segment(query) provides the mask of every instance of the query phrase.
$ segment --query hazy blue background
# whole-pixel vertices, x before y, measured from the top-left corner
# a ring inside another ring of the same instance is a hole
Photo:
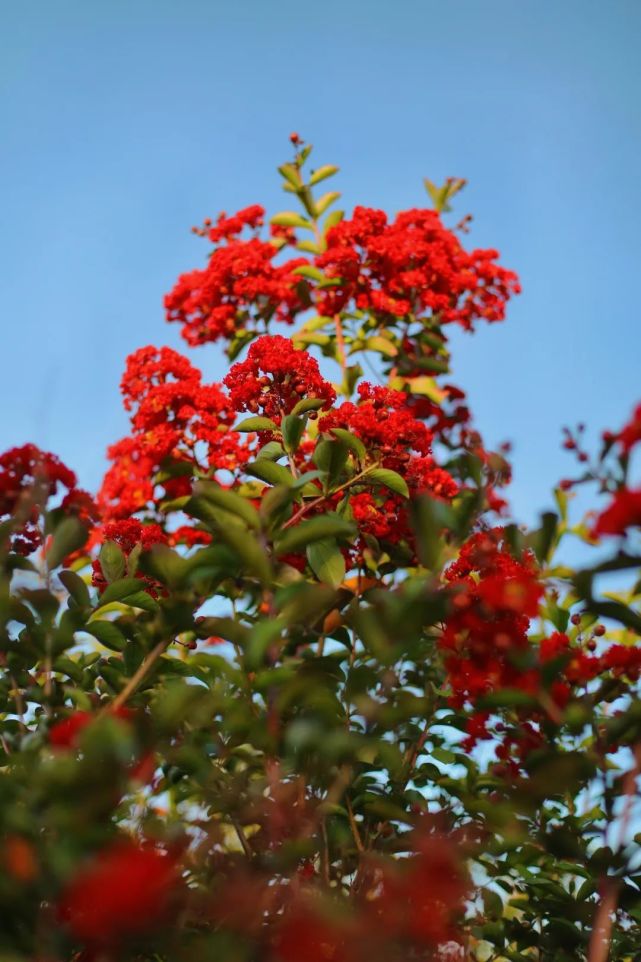
[[[515,440],[513,504],[524,518],[549,501],[548,489],[574,465],[560,450],[560,425],[585,419],[593,431],[620,424],[640,395],[638,319],[640,183],[641,5],[638,0],[329,0],[317,3],[288,0],[89,0],[5,0],[0,9],[0,120],[2,125],[0,250],[2,359],[0,449],[29,440],[60,454],[92,489],[101,479],[106,445],[127,431],[117,389],[126,353],[146,343],[180,345],[177,326],[164,324],[161,300],[179,272],[201,264],[207,246],[188,231],[205,216],[259,201],[273,210],[283,206],[274,167],[289,156],[288,133],[295,129],[316,145],[315,160],[339,163],[346,204],[364,203],[393,211],[425,202],[421,177],[465,176],[470,180],[456,213],[474,212],[473,245],[499,247],[504,263],[520,271],[525,293],[513,304],[508,322],[456,340],[455,375],[471,396],[478,424],[489,441]],[[211,346],[189,354],[212,377],[223,374],[219,348]]]

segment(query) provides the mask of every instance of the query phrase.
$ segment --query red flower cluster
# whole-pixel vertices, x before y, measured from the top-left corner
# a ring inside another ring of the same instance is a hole
[[[358,387],[359,402],[346,402],[319,420],[319,430],[331,437],[334,429],[346,429],[365,444],[367,461],[379,467],[395,471],[404,478],[412,495],[428,492],[435,497],[449,500],[458,493],[458,485],[448,472],[436,465],[431,454],[432,434],[424,424],[416,418],[408,394],[365,383]],[[407,510],[407,499],[377,486],[376,491],[363,491],[350,497],[350,509],[362,535],[370,535],[390,543],[412,539]],[[370,484],[365,475],[363,485]]]
[[[97,518],[97,509],[91,497],[85,492],[76,488],[76,475],[55,455],[41,450],[33,444],[26,444],[21,447],[10,449],[0,455],[0,520],[7,520],[12,517],[17,519],[17,528],[11,537],[11,549],[26,556],[42,545],[43,538],[38,523],[39,512],[46,505],[49,498],[55,496],[61,487],[67,489],[60,506],[65,513],[77,515],[89,523]]]
[[[319,430],[330,433],[333,428],[347,429],[357,436],[366,446],[370,458],[386,468],[403,472],[413,454],[429,456],[433,437],[424,424],[415,417],[408,403],[408,396],[402,392],[364,383],[358,386],[359,403],[347,401],[319,421]]]
[[[593,528],[593,532],[596,536],[605,535],[624,535],[629,527],[641,527],[641,489],[633,490],[623,487],[617,491],[609,505],[599,516]]]
[[[576,645],[572,645],[566,634],[554,633],[551,637],[542,641],[540,648],[540,659],[542,664],[553,659],[565,656],[566,659],[561,671],[568,684],[568,697],[570,685],[584,685],[595,678],[608,673],[618,676],[625,676],[632,681],[637,681],[641,672],[641,648],[617,644],[609,646],[600,654],[589,654]]]
[[[76,748],[81,733],[99,716],[90,712],[78,710],[52,725],[49,734],[49,742],[54,748],[65,749]],[[113,716],[125,722],[130,721],[133,714],[132,710],[125,706],[121,706],[112,712]]]
[[[499,321],[504,318],[506,303],[510,296],[520,290],[516,274],[501,267],[495,262],[499,254],[494,250],[474,250],[467,253],[453,232],[444,227],[438,213],[432,210],[414,209],[399,213],[391,224],[383,211],[357,206],[351,219],[343,221],[328,232],[326,251],[316,258],[316,264],[331,277],[340,278],[341,284],[319,292],[318,301],[319,312],[330,316],[345,309],[351,301],[357,308],[383,317],[438,316],[439,323],[457,323],[471,331],[476,320]]]
[[[641,442],[641,403],[634,410],[630,419],[626,425],[616,434],[608,431],[604,433],[604,440],[613,443],[618,443],[624,452],[628,453],[637,443]]]
[[[154,475],[167,459],[181,470],[163,481],[165,497],[178,497],[191,491],[191,476],[203,460],[207,466],[216,469],[233,469],[248,456],[242,449],[239,436],[228,429],[235,418],[224,393],[217,384],[203,384],[201,372],[184,357],[171,349],[150,347],[139,349],[129,356],[121,385],[126,410],[131,412],[133,435],[120,441],[109,449],[108,455],[114,463],[105,475],[99,497],[106,518],[125,518],[154,502]]]
[[[454,922],[462,911],[470,883],[451,839],[431,833],[424,838],[415,838],[414,853],[402,861],[364,860],[361,869],[360,898],[355,900],[354,911],[346,916],[305,888],[286,909],[276,935],[276,959],[280,962],[327,962],[363,962],[374,959],[383,962],[396,955],[393,946],[411,946],[420,953],[458,939]]]
[[[124,939],[149,930],[165,918],[179,881],[176,858],[157,849],[142,846],[132,840],[122,839],[101,852],[74,876],[61,895],[58,908],[59,916],[75,938],[81,940],[87,947],[104,949],[118,945]]]
[[[250,346],[246,360],[233,365],[223,382],[228,389],[231,404],[235,410],[262,414],[279,423],[282,416],[288,414],[303,397],[323,399],[325,409],[330,408],[337,396],[331,385],[322,378],[317,362],[307,351],[295,349],[290,339],[277,335],[261,337]]]
[[[255,229],[263,222],[264,208],[254,205],[229,218],[221,215],[216,226],[208,231],[209,239],[218,245],[210,256],[207,268],[181,275],[173,289],[165,298],[167,320],[181,322],[183,338],[192,346],[231,337],[251,319],[267,322],[273,318],[291,323],[298,312],[304,309],[296,288],[301,279],[292,272],[298,266],[307,262],[299,257],[276,266],[273,261],[278,251],[278,246],[255,237],[247,241],[238,239],[245,225]]]
[[[528,648],[529,618],[537,613],[539,600],[543,592],[532,555],[526,554],[518,561],[503,543],[503,529],[493,529],[472,536],[461,550],[459,558],[446,572],[445,576],[452,592],[452,607],[439,643],[446,655],[445,663],[452,689],[452,702],[458,706],[493,691],[505,688],[520,688],[529,691],[538,687],[538,672],[523,671],[515,664],[514,657]]]
[[[101,531],[102,542],[113,542],[119,547],[125,558],[129,561],[127,575],[141,578],[141,587],[155,597],[162,590],[162,586],[138,572],[135,564],[131,565],[132,555],[137,556],[140,552],[148,550],[156,544],[168,544],[168,538],[157,524],[143,524],[135,518],[105,524]],[[105,590],[108,583],[105,577],[99,557],[92,562],[92,584],[98,588],[100,592]]]

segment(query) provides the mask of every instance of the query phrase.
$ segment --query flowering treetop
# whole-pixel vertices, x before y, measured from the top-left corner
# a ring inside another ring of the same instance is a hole
[[[95,499],[77,488],[75,475],[54,456],[28,444],[0,455],[0,794],[2,950],[10,960],[221,960],[225,962],[403,962],[453,959],[501,962],[632,959],[640,945],[641,897],[633,813],[641,760],[639,563],[634,540],[641,523],[641,493],[629,479],[641,432],[640,408],[620,431],[605,433],[601,453],[591,460],[579,431],[566,431],[565,447],[577,454],[580,474],[559,483],[556,505],[531,532],[513,523],[503,493],[511,477],[506,447],[490,451],[477,431],[464,392],[449,379],[448,326],[502,321],[519,283],[494,250],[468,249],[468,217],[452,229],[444,221],[464,181],[425,182],[433,206],[395,215],[359,206],[347,217],[334,190],[321,193],[337,167],[310,168],[311,147],[292,134],[293,159],[278,169],[296,207],[269,217],[258,204],[193,229],[210,243],[205,264],[182,275],[164,300],[168,322],[179,322],[187,346],[222,343],[231,364],[221,383],[209,383],[190,359],[166,347],[144,346],[128,357],[121,386],[131,430],[108,449],[109,466]],[[576,572],[558,560],[558,547],[569,536],[619,552]],[[604,509],[575,524],[568,514],[574,486],[595,482],[607,499]],[[602,593],[599,578],[612,571],[635,578],[628,590]]]

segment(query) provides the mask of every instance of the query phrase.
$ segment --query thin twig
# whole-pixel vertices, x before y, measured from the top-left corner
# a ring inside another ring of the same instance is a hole
[[[253,858],[253,851],[242,827],[234,815],[230,815],[230,819],[238,838],[244,853],[249,858]]]
[[[346,801],[346,806],[350,826],[357,850],[361,854],[365,851],[353,812],[351,802],[348,798]]]
[[[156,663],[174,639],[170,639],[159,642],[146,657],[142,662],[137,670],[122,690],[116,697],[112,703],[103,710],[105,711],[113,711],[123,706],[130,696],[135,693],[139,686],[155,663]]]
[[[621,880],[611,877],[603,876],[601,880],[601,899],[595,915],[588,952],[588,962],[606,962],[609,954],[612,930],[617,907]],[[637,791],[637,779],[641,771],[641,742],[633,747],[634,764],[624,777],[624,801],[619,830],[618,849],[622,848],[625,844],[627,832],[632,814],[632,810]]]

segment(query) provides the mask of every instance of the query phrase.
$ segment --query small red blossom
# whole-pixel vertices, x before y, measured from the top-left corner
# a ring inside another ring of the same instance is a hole
[[[49,732],[49,740],[51,745],[56,748],[70,748],[75,746],[80,734],[95,717],[90,712],[80,711],[76,711],[69,716],[53,725]]]
[[[307,351],[295,349],[290,339],[278,335],[261,337],[251,345],[246,360],[233,365],[223,382],[228,389],[231,403],[235,410],[262,414],[279,423],[282,416],[288,414],[303,397],[323,399],[325,409],[330,408],[336,398],[336,393],[330,384],[321,377],[317,361]]]
[[[425,457],[431,453],[432,434],[425,425],[415,417],[408,403],[408,396],[402,392],[365,383],[358,387],[359,403],[347,402],[319,420],[319,430],[330,433],[333,428],[348,429],[364,442],[370,458],[379,461],[382,466],[402,472],[410,457],[411,452]]]
[[[598,517],[593,529],[594,535],[624,535],[630,527],[641,527],[641,489],[633,490],[624,487],[619,489],[614,495],[610,504]]]
[[[618,442],[625,453],[629,453],[634,446],[641,441],[641,403],[635,407],[629,422],[616,434],[608,433],[607,440],[611,442]]]
[[[520,671],[514,661],[514,654],[525,651],[529,644],[528,636],[529,618],[537,613],[539,600],[543,592],[532,554],[525,554],[517,560],[502,542],[503,530],[499,528],[473,535],[462,548],[458,560],[447,569],[445,577],[452,591],[450,609],[439,644],[446,654],[445,662],[452,690],[452,702],[458,706],[501,688],[517,687],[528,692],[538,688],[538,674]]]
[[[76,475],[56,455],[43,451],[33,444],[26,444],[21,447],[12,448],[0,455],[0,521],[5,521],[12,517],[17,519],[16,530],[12,533],[10,542],[12,550],[24,555],[32,554],[43,542],[42,532],[38,523],[40,511],[44,509],[49,499],[57,495],[61,488],[66,490],[61,506],[66,513],[78,515],[89,524],[96,518],[96,508],[89,496],[76,488]]]
[[[165,918],[178,883],[177,858],[157,849],[140,845],[132,840],[123,840],[115,843],[98,854],[72,878],[62,893],[58,908],[59,916],[75,938],[94,948],[105,948],[116,945],[124,938],[149,930]]]
[[[98,716],[90,712],[77,710],[65,718],[55,723],[49,731],[49,742],[54,748],[63,749],[71,749],[76,747],[82,733]],[[124,722],[131,721],[133,712],[124,705],[114,710],[109,709],[110,713],[115,717]]]
[[[498,253],[494,250],[465,251],[456,235],[444,227],[437,211],[415,209],[401,212],[391,224],[383,211],[357,206],[351,219],[344,220],[328,232],[326,252],[316,257],[316,263],[328,276],[340,278],[340,285],[321,291],[317,301],[319,313],[330,316],[347,308],[350,303],[384,320],[412,316],[430,317],[437,316],[441,324],[456,323],[471,331],[477,320],[498,321],[504,319],[507,300],[520,290],[517,275],[496,264]]]
[[[294,272],[295,268],[308,262],[301,257],[281,264],[274,264],[278,246],[255,237],[246,241],[238,237],[246,226],[254,229],[262,223],[264,210],[256,204],[229,218],[222,214],[216,226],[207,232],[210,240],[218,245],[211,254],[206,268],[181,275],[173,289],[165,298],[167,320],[182,323],[182,336],[192,346],[224,338],[229,339],[253,322],[275,320],[291,323],[305,306],[299,296],[297,286],[300,279]]]
[[[157,500],[172,499],[190,493],[191,479],[203,460],[215,470],[232,470],[250,457],[243,439],[229,429],[235,416],[223,391],[217,384],[203,384],[201,372],[185,357],[172,349],[148,346],[129,355],[121,385],[125,408],[131,412],[132,436],[113,445],[107,453],[113,464],[106,473],[99,495],[99,501],[106,520],[130,517],[132,513],[155,507]],[[163,493],[157,495],[153,477],[162,467],[168,469],[162,482]]]
[[[102,542],[114,542],[121,550],[127,560],[135,549],[142,551],[150,550],[155,544],[168,544],[168,537],[157,524],[143,524],[136,519],[131,519],[107,523],[102,529]],[[105,577],[99,557],[92,562],[92,584],[102,592],[106,589],[108,583]],[[163,587],[134,569],[128,573],[141,579],[141,588],[155,597],[164,591]]]

